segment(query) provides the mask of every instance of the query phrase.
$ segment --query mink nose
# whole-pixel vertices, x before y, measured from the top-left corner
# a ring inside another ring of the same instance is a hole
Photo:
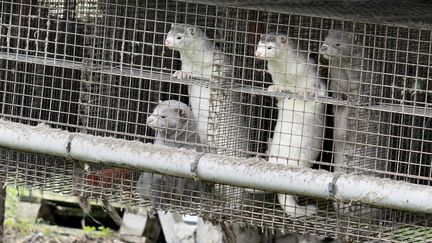
[[[172,45],[172,41],[170,39],[166,39],[164,45],[167,47],[171,47]]]
[[[323,44],[320,49],[322,50],[320,51],[326,51],[328,49],[328,45],[327,44]]]
[[[146,123],[148,124],[146,125],[152,126],[155,119],[153,116],[149,116],[147,119]]]
[[[263,56],[263,53],[262,52],[257,50],[255,53],[255,56],[258,58]]]

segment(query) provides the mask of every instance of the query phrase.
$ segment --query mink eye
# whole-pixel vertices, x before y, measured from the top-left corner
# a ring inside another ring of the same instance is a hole
[[[167,116],[166,115],[162,115],[161,117],[162,119],[166,119]]]
[[[339,43],[334,44],[338,47],[342,44]]]
[[[267,49],[270,50],[273,48],[272,46],[268,46]]]
[[[183,38],[181,36],[177,36],[176,39],[179,40]]]

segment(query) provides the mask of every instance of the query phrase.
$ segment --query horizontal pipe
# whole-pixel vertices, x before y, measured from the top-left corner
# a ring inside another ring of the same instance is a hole
[[[71,133],[63,130],[50,128],[46,125],[31,126],[7,121],[2,119],[0,122],[0,146],[23,151],[45,154],[59,157],[70,158],[78,160],[99,163],[106,163],[118,166],[126,166],[140,169],[151,170],[166,174],[184,177],[191,178],[195,175],[190,168],[190,164],[197,156],[197,152],[183,149],[174,149],[161,146],[157,146],[136,141],[129,141],[107,137],[101,137],[79,133]]]
[[[328,188],[322,185],[330,183],[333,177],[333,173],[326,171],[303,168],[289,167],[279,164],[273,164],[258,158],[250,158],[248,159],[207,154],[200,159],[198,166],[198,178],[216,182],[268,191],[298,194],[306,196],[320,197],[327,198],[329,195]]]
[[[39,153],[97,163],[104,163],[137,169],[151,170],[162,173],[189,178],[198,178],[202,180],[275,192],[296,194],[327,199],[331,197],[342,200],[363,203],[381,207],[427,213],[432,213],[432,187],[387,179],[367,176],[357,176],[350,174],[337,175],[327,171],[290,167],[277,164],[271,164],[261,159],[253,158],[249,159],[210,154],[204,154],[189,150],[171,148],[138,142],[69,132],[57,129],[52,129],[45,125],[31,126],[0,120],[0,146],[18,150]]]
[[[432,186],[419,185],[405,182],[366,176],[357,176],[346,174],[339,176],[336,185],[336,198],[341,198],[341,199],[389,208],[404,210],[427,213],[432,213]]]
[[[107,163],[119,166],[150,170],[162,173],[189,178],[193,178],[194,174],[191,170],[191,164],[198,155],[195,151],[183,149],[173,149],[168,147],[160,146],[155,146],[152,144],[147,144],[137,141],[127,141],[119,139],[77,134],[73,139],[71,145],[70,154],[71,158],[78,160],[100,163]]]

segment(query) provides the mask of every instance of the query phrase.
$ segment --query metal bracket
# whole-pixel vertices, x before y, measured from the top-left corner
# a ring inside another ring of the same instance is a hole
[[[197,179],[198,171],[198,165],[199,161],[203,155],[207,154],[205,153],[202,153],[198,154],[195,158],[195,159],[191,164],[191,165],[190,169],[193,174],[194,179],[197,180],[198,178]]]
[[[68,138],[66,146],[66,149],[67,157],[69,160],[73,160],[73,159],[70,153],[71,151],[72,142],[73,138],[77,135],[75,134],[71,134]]]
[[[329,182],[328,187],[329,196],[332,198],[334,198],[336,194],[337,190],[337,188],[336,183],[339,178],[343,173],[336,173],[331,182]]]

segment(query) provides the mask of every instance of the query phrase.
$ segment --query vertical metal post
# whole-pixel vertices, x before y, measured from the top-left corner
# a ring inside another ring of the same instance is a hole
[[[6,190],[5,183],[4,182],[0,182],[0,243],[4,242],[4,228],[5,210],[6,194]]]

